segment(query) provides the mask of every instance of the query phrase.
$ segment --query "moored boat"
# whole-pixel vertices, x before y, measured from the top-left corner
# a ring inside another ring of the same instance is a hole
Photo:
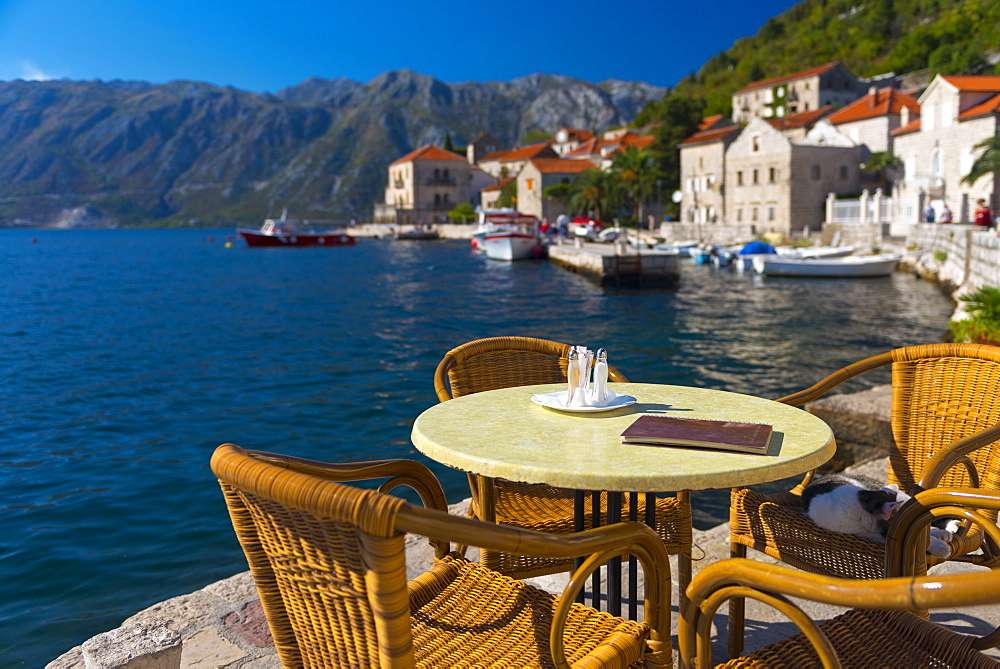
[[[760,255],[753,258],[753,266],[756,272],[769,276],[830,277],[875,277],[891,275],[895,270],[900,259],[898,254],[887,253],[863,256],[850,256],[835,258],[799,258],[776,255]]]
[[[259,230],[241,228],[236,231],[246,242],[249,247],[283,247],[340,246],[355,245],[355,238],[341,231],[333,230],[318,231],[308,225],[308,221],[300,221],[286,218],[286,211],[280,219],[266,219]]]
[[[542,246],[539,229],[539,220],[535,217],[510,210],[483,213],[479,227],[473,235],[472,243],[474,247],[482,251],[491,259],[512,261],[537,257],[542,254]]]

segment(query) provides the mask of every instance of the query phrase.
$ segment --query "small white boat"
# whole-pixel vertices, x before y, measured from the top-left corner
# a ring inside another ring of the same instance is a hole
[[[857,248],[853,246],[827,246],[805,247],[796,248],[784,246],[776,248],[777,254],[788,257],[807,258],[833,258],[851,256]]]
[[[764,255],[754,256],[752,261],[755,272],[769,276],[830,277],[875,277],[891,275],[895,270],[900,259],[899,254],[880,254],[863,256],[849,256],[837,258],[800,258],[777,255]]]
[[[473,240],[474,245],[485,253],[489,259],[511,261],[541,256],[542,246],[539,229],[539,223],[536,217],[513,212],[504,216],[499,215],[488,217]]]

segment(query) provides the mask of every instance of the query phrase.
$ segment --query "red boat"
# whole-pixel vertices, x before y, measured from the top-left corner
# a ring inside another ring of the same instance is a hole
[[[283,213],[281,220],[266,219],[260,230],[238,229],[238,233],[250,247],[273,247],[340,246],[353,245],[357,242],[354,237],[337,230],[317,231],[308,226],[308,222],[286,219]]]

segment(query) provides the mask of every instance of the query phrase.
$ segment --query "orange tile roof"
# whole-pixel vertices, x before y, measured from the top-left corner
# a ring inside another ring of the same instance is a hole
[[[480,192],[485,192],[500,191],[504,186],[513,181],[516,180],[516,177],[507,177],[502,179],[496,183],[482,188]]]
[[[556,157],[557,155],[553,149],[552,150],[550,144],[547,140],[546,142],[525,146],[511,151],[505,156],[501,158],[501,162],[506,162],[522,160],[526,160],[540,155],[544,153],[548,157]]]
[[[398,159],[389,165],[394,165],[419,160],[448,160],[465,161],[466,159],[456,154],[437,147],[428,145],[420,148]]]
[[[895,136],[917,131],[920,129],[921,123],[919,116],[918,118],[903,126],[891,131],[889,135]]]
[[[736,94],[750,91],[800,79],[808,77],[821,75],[839,65],[839,62],[835,61],[830,63],[792,74],[752,82],[737,91]]]
[[[626,135],[622,141],[622,148],[631,147],[635,147],[638,149],[644,149],[651,145],[655,140],[655,136],[651,135]]]
[[[716,123],[720,120],[724,118],[722,114],[717,114],[712,116],[706,117],[702,119],[699,125],[699,130],[706,130],[712,127]]]
[[[983,102],[968,109],[960,113],[958,117],[961,120],[969,119],[994,113],[1000,113],[1000,93]]]
[[[919,113],[920,109],[919,102],[914,98],[894,89],[877,89],[877,90],[834,112],[827,119],[833,124],[845,123],[894,114],[898,114],[903,108],[907,108],[914,113]]]
[[[503,157],[510,151],[504,150],[489,153],[483,156],[479,160],[479,162],[486,162],[496,160],[498,161],[503,159]]]
[[[529,161],[540,173],[547,174],[576,174],[597,168],[591,161],[584,159],[540,158],[534,158]]]
[[[815,110],[809,111],[782,117],[763,119],[777,130],[786,130],[799,128],[809,126],[831,112],[831,107],[828,105]]]
[[[974,92],[1000,92],[1000,76],[961,76],[941,75],[941,78],[960,90]]]
[[[587,140],[575,149],[565,154],[566,156],[583,155],[590,155],[596,153],[599,141],[596,137],[592,137],[591,139]]]
[[[734,125],[697,132],[678,144],[678,146],[688,146],[719,141],[740,130],[739,126]]]

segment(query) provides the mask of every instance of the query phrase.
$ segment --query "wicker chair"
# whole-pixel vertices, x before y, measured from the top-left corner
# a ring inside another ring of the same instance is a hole
[[[816,399],[845,380],[876,368],[892,364],[892,392],[891,425],[895,443],[890,450],[888,480],[909,494],[937,486],[970,486],[996,490],[1000,487],[1000,359],[999,347],[968,344],[936,344],[901,348],[854,363],[830,375],[812,387],[778,400],[796,406]],[[929,559],[921,553],[911,566],[897,562],[888,572],[885,546],[873,541],[821,529],[802,513],[800,493],[812,478],[811,471],[794,490],[769,496],[745,489],[732,490],[730,518],[732,557],[745,557],[748,546],[805,571],[854,579],[872,579],[925,572]],[[1000,552],[988,544],[981,553],[982,532],[975,527],[958,535],[952,543],[951,558],[993,566],[1000,562]],[[730,655],[740,654],[743,638],[743,600],[735,597],[730,604]],[[889,529],[889,543],[893,543],[897,525],[894,520]]]
[[[517,386],[566,382],[569,345],[542,339],[523,337],[494,337],[469,342],[449,351],[437,366],[434,378],[435,390],[440,401],[484,391]],[[473,503],[469,513],[482,520],[557,534],[566,534],[574,531],[574,499],[572,490],[542,485],[522,483],[468,474]],[[675,497],[657,498],[655,512],[656,526],[669,554],[680,554],[691,557],[691,511],[688,493],[684,492]],[[515,578],[526,578],[573,570],[573,560],[559,560],[485,550],[481,554],[481,565]],[[609,381],[622,382],[628,381],[617,369],[609,366]],[[585,502],[586,518],[585,527],[591,527],[591,500],[589,494]],[[681,588],[685,587],[691,567],[687,563],[681,567]],[[637,506],[638,518],[644,518],[645,502],[641,499]],[[606,520],[606,495],[602,495],[602,518]],[[626,499],[622,513],[628,513],[630,508]]]
[[[692,580],[678,626],[678,641],[683,667],[711,667],[711,624],[718,609],[725,601],[752,597],[779,610],[797,625],[803,633],[771,644],[748,655],[730,660],[724,667],[802,667],[837,666],[866,667],[999,667],[1000,663],[979,651],[997,646],[1000,636],[996,631],[981,637],[958,633],[938,625],[908,610],[1000,604],[1000,571],[994,570],[939,576],[906,576],[874,581],[832,577],[736,558],[709,565]],[[995,545],[1000,539],[1000,529],[979,510],[995,513],[1000,507],[1000,493],[970,489],[933,489],[920,494],[900,512],[904,515],[896,524],[910,528],[897,548],[900,554],[922,553],[928,525],[934,517],[956,515],[974,522]],[[789,597],[855,608],[817,626]]]
[[[643,662],[655,666],[671,665],[669,561],[661,541],[649,528],[637,523],[621,523],[569,536],[555,536],[447,515],[440,483],[424,465],[404,460],[338,465],[244,450],[228,443],[215,450],[210,466],[220,482],[236,533],[246,556],[283,667],[375,666],[551,666],[624,667]],[[590,555],[559,598],[446,552],[450,540],[502,550],[516,550],[555,557]],[[626,553],[637,554],[646,575],[645,623],[624,620],[573,602],[586,578],[609,558]],[[435,542],[438,558],[430,570],[407,583],[404,545],[406,532],[424,535]],[[429,508],[413,505],[386,493],[400,485],[414,487]],[[336,481],[388,478],[378,490],[358,489]]]

